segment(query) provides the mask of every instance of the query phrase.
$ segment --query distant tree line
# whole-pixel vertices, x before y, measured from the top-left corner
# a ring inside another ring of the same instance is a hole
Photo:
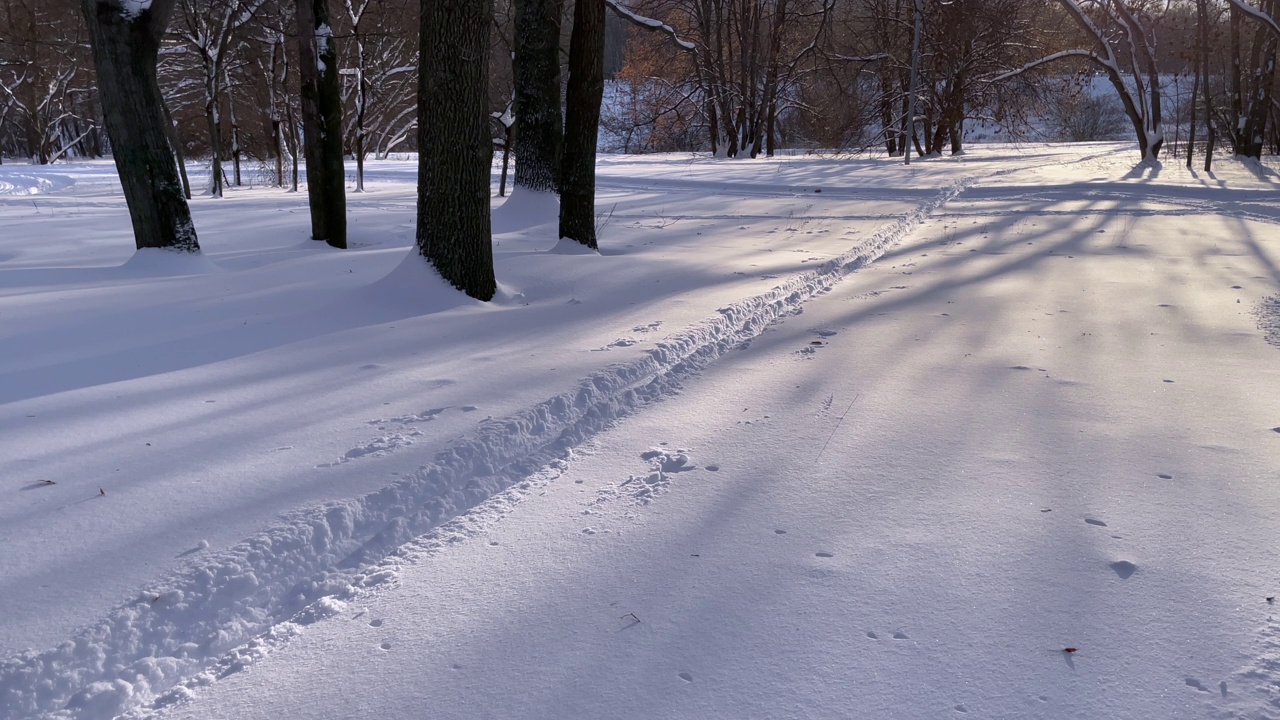
[[[208,160],[208,185],[198,191],[219,198],[227,185],[250,183],[299,189],[299,165],[305,165],[312,238],[345,248],[346,159],[355,158],[354,191],[362,191],[364,160],[400,150],[418,151],[418,248],[445,279],[478,299],[495,293],[489,232],[490,169],[495,148],[515,149],[517,192],[554,195],[560,211],[559,235],[595,249],[595,160],[600,136],[622,138],[628,150],[703,150],[725,158],[768,156],[785,147],[874,148],[896,157],[963,152],[968,127],[987,123],[1015,133],[1035,116],[1055,118],[1078,140],[1128,124],[1143,160],[1159,159],[1171,127],[1189,159],[1202,146],[1208,167],[1216,143],[1228,143],[1235,154],[1255,158],[1280,144],[1280,105],[1275,98],[1278,0],[127,0],[0,0],[0,155],[47,163],[70,157],[114,157],[140,247],[200,249],[187,205],[192,193],[185,158]],[[1096,105],[1098,85],[1115,101],[1108,116]],[[614,80],[606,94],[606,64]]]

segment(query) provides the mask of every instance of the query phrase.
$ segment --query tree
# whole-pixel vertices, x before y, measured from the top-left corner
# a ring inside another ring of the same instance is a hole
[[[515,185],[533,190],[553,192],[558,190],[562,134],[560,62],[560,37],[564,0],[515,0],[514,100],[516,123],[516,164]]]
[[[1071,58],[1082,58],[1103,72],[1117,93],[1126,114],[1133,125],[1143,161],[1157,160],[1164,141],[1159,69],[1156,61],[1155,38],[1129,0],[1058,0],[1059,5],[1078,26],[1092,48],[1069,49],[1054,53],[992,79],[993,83],[1009,79],[1043,65]]]
[[[223,197],[223,173],[221,164],[223,153],[220,107],[224,89],[228,86],[228,63],[236,45],[232,42],[234,32],[251,19],[264,0],[181,0],[181,24],[177,34],[199,57],[203,73],[202,84],[204,92],[205,118],[208,132],[211,157],[210,196]]]
[[[559,235],[575,240],[593,249],[598,248],[595,230],[594,202],[595,198],[595,165],[604,82],[605,0],[576,0],[570,52],[565,131],[561,171]]]
[[[8,152],[45,165],[64,156],[94,156],[101,146],[95,84],[92,74],[89,46],[84,37],[84,24],[75,3],[40,0],[4,0],[0,5],[0,157]]]
[[[493,15],[492,0],[422,0],[419,61],[418,143],[419,147],[418,194],[416,239],[419,250],[448,282],[472,297],[488,302],[496,292],[489,211],[491,143],[487,94],[489,33]]]
[[[345,171],[343,159],[342,107],[337,59],[337,46],[333,35],[327,0],[298,0],[298,28],[305,164],[307,172],[308,197],[312,227],[312,239],[325,241],[333,247],[346,249]]]
[[[158,49],[174,8],[174,0],[83,0],[81,5],[89,32],[105,118],[105,124],[132,221],[137,248],[159,247],[191,252],[200,250],[167,137],[166,122],[157,76]]]

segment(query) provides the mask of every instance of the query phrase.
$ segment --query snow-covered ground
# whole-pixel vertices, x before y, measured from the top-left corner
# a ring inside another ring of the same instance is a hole
[[[1130,146],[976,147],[966,158],[913,163],[805,158],[723,163],[684,155],[601,159],[602,257],[564,252],[545,201],[517,195],[494,211],[501,301],[482,306],[443,288],[411,253],[414,164],[371,162],[367,194],[350,196],[352,250],[336,252],[306,239],[305,197],[259,188],[193,203],[203,258],[135,257],[111,165],[0,166],[0,459],[0,717],[574,717],[1179,718],[1280,716],[1280,623],[1271,619],[1280,584],[1280,348],[1277,178],[1272,172],[1222,160],[1211,177],[1176,166],[1134,169]]]

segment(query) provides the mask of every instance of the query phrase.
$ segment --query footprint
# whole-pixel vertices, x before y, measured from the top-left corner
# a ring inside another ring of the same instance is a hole
[[[967,707],[963,704],[959,704],[953,707],[955,711],[962,713],[968,713]]]
[[[878,635],[873,631],[867,631],[866,636],[870,639],[876,640],[878,639]]]
[[[1198,679],[1192,678],[1188,678],[1184,681],[1186,685],[1194,688],[1202,692],[1209,692],[1209,688],[1202,683]]]
[[[906,633],[902,631],[894,632],[893,639],[905,640],[910,638]]]
[[[718,472],[721,468],[717,465],[706,465],[705,469],[712,472]]]
[[[1165,473],[1160,473],[1156,476],[1161,479],[1173,479],[1173,475]]]
[[[380,644],[380,648],[385,651],[388,651],[393,647],[389,641],[385,641]]]
[[[1168,379],[1164,379],[1163,382],[1171,384],[1174,383],[1174,380]]]
[[[787,531],[780,529],[775,529],[774,532],[779,535],[783,535],[787,534]]]
[[[1091,518],[1085,518],[1085,522],[1088,524],[1101,527],[1107,527],[1107,523],[1097,519]]]
[[[598,533],[594,528],[588,527],[581,530],[581,533],[585,535],[594,535]]]
[[[816,552],[816,556],[820,558],[831,558],[835,556],[831,553],[823,552]]]
[[[1042,702],[1049,702],[1049,697],[1045,695],[1040,695],[1039,697],[1038,695],[1038,700]]]
[[[678,674],[679,678],[686,682],[692,683],[694,679],[693,675],[688,672],[682,672]]]
[[[368,623],[370,627],[381,627],[385,622],[381,619],[374,619]]]
[[[1031,369],[1030,367],[1023,365],[1016,365],[1014,366],[1010,366],[1009,369],[1014,370],[1021,370],[1026,371]]]
[[[1117,561],[1110,564],[1111,569],[1123,580],[1126,580],[1134,574],[1138,568],[1134,563],[1127,561]]]

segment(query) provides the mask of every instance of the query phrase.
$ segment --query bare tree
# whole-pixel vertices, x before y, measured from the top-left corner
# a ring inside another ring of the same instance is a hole
[[[496,293],[489,208],[491,143],[487,94],[489,31],[493,16],[492,0],[422,0],[419,65],[418,141],[419,147],[418,197],[416,238],[418,249],[451,285],[475,298],[488,302]]]
[[[514,91],[516,159],[515,185],[533,190],[552,192],[557,191],[563,128],[561,110],[560,37],[564,0],[514,0],[515,12]]]
[[[253,17],[265,0],[180,0],[181,21],[178,25],[177,34],[199,58],[203,75],[204,109],[211,157],[209,195],[223,197],[223,173],[221,164],[223,156],[220,109],[224,91],[228,84],[228,64],[236,46],[232,35]]]
[[[600,116],[604,85],[605,0],[576,0],[571,42],[564,145],[561,172],[559,235],[575,240],[593,249],[598,248],[595,225],[594,205],[596,184],[595,168]]]
[[[167,137],[166,122],[156,73],[158,50],[174,8],[174,0],[82,0],[82,8],[89,31],[108,134],[130,214],[138,248],[159,247],[197,253],[199,246],[187,203],[182,193]]]
[[[343,159],[342,108],[337,61],[338,54],[329,14],[328,0],[297,0],[302,109],[304,132],[303,142],[306,162],[308,193],[313,239],[325,241],[333,247],[346,248],[345,171]]]
[[[1157,160],[1164,141],[1159,70],[1156,61],[1155,39],[1140,15],[1130,4],[1130,0],[1058,0],[1059,5],[1078,26],[1092,47],[1064,50],[1033,61],[1016,70],[994,77],[993,82],[1008,80],[1041,66],[1071,58],[1084,59],[1103,72],[1115,90],[1136,134],[1142,160]]]

